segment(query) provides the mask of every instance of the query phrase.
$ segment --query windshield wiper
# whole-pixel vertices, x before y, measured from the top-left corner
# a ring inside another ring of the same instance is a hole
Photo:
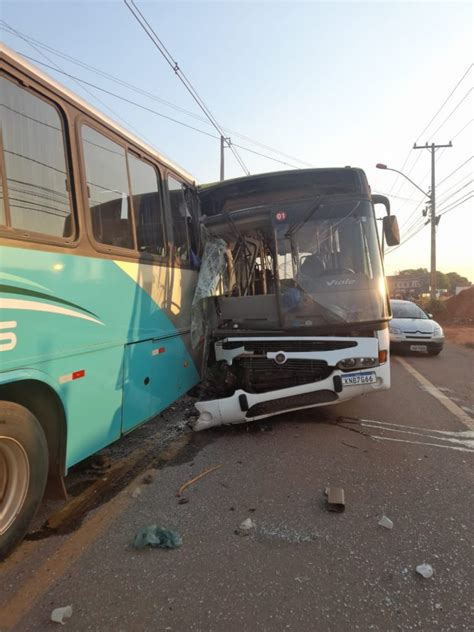
[[[291,238],[295,232],[299,231],[312,217],[317,210],[318,210],[322,203],[324,199],[320,196],[317,200],[316,204],[312,207],[310,209],[306,217],[301,222],[296,222],[290,226],[288,230],[285,235],[286,238]]]

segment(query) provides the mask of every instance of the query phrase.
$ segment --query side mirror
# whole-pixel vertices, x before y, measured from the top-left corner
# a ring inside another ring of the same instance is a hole
[[[388,215],[383,218],[383,228],[386,244],[389,246],[395,246],[400,244],[400,233],[398,223],[396,216],[392,215]]]

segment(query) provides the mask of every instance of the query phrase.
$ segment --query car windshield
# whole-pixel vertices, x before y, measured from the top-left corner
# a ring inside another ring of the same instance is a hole
[[[391,302],[392,313],[394,318],[419,319],[428,319],[427,314],[419,307],[416,304],[408,302],[406,303],[397,303]]]
[[[321,198],[309,204],[288,206],[280,216],[286,219],[283,223],[276,222],[278,262],[278,273],[280,284],[280,299],[286,327],[317,326],[332,323],[352,323],[379,320],[387,317],[387,306],[380,254],[372,205],[367,200],[338,200]]]

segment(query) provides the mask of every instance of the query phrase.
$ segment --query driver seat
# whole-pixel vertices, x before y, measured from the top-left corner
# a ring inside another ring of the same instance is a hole
[[[301,266],[300,272],[304,275],[310,277],[319,276],[323,274],[326,268],[324,263],[322,259],[317,254],[313,254],[306,257]]]

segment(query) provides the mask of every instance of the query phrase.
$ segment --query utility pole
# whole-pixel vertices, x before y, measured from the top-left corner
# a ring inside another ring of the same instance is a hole
[[[224,179],[224,146],[225,140],[224,136],[221,135],[220,140],[220,181],[222,182]]]
[[[431,179],[430,202],[431,211],[430,215],[431,229],[431,253],[430,276],[430,296],[431,300],[436,299],[437,284],[436,273],[436,227],[437,223],[436,212],[435,172],[435,155],[436,149],[453,147],[451,140],[449,144],[441,145],[437,145],[434,143],[417,146],[416,142],[413,146],[413,149],[428,149],[431,153]]]

